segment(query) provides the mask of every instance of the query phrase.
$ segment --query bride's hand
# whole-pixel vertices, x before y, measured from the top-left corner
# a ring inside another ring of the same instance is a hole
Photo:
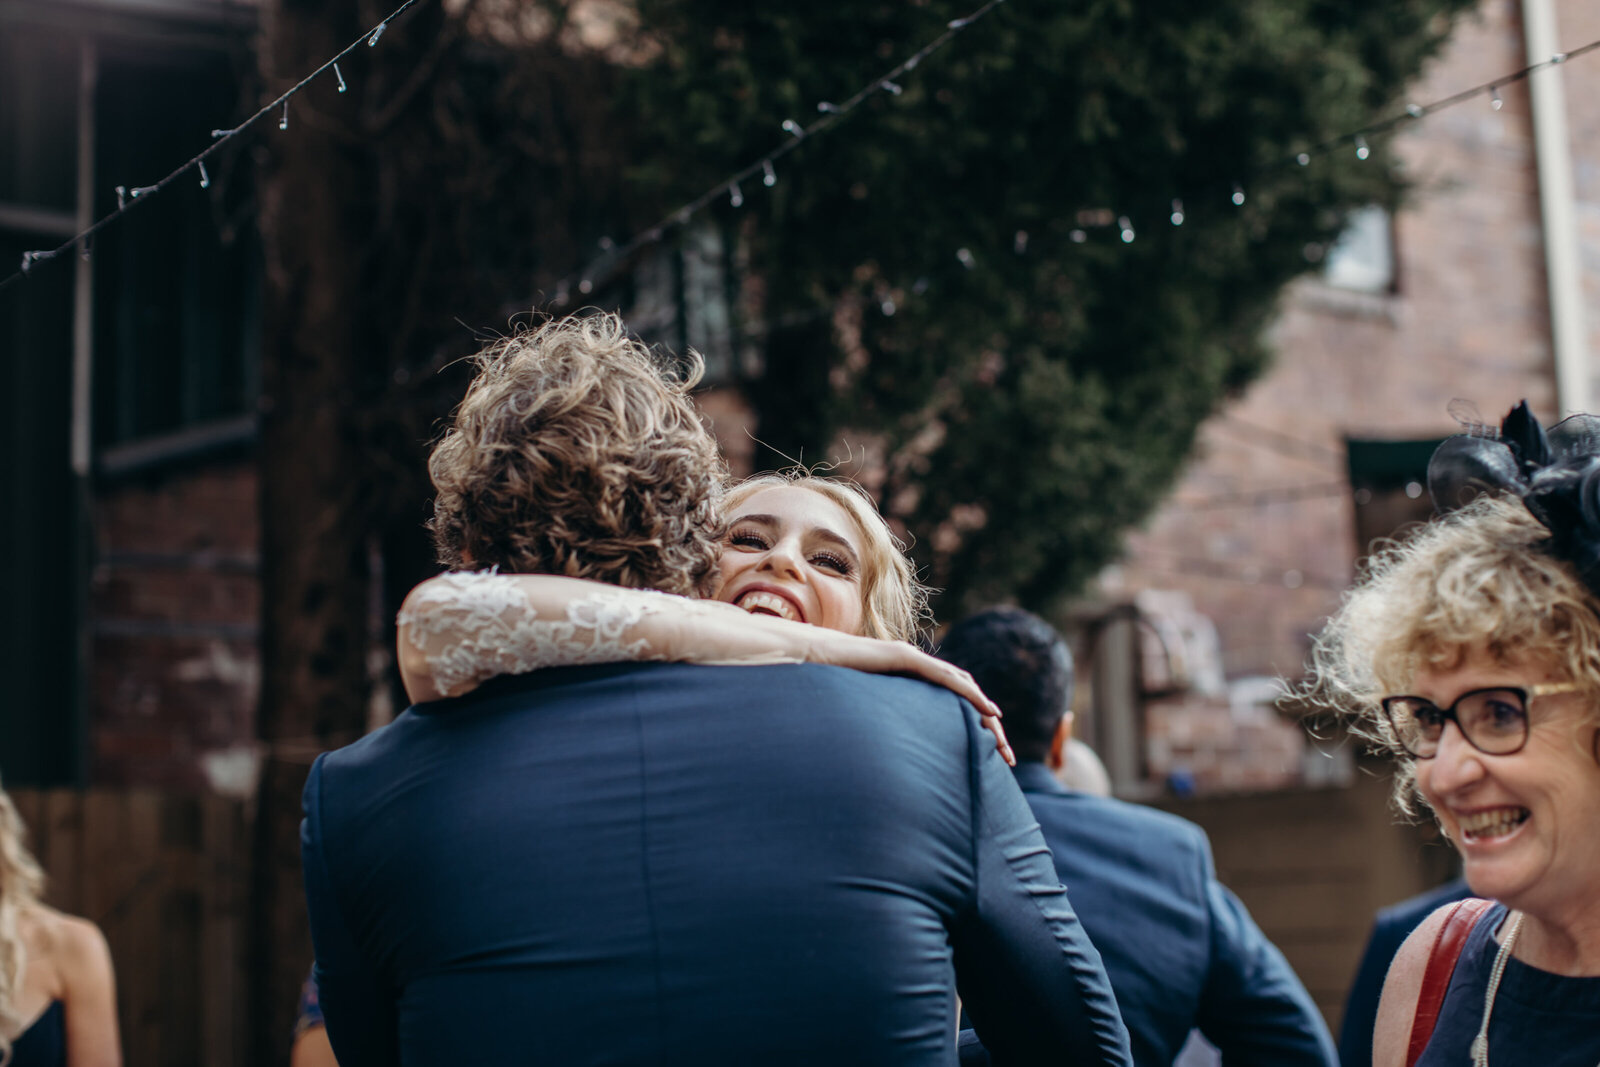
[[[996,738],[998,750],[1009,765],[1015,766],[1016,760],[1001,723],[1001,709],[983,693],[970,673],[963,669],[921,651],[906,642],[864,637],[817,627],[808,627],[811,632],[805,658],[810,662],[840,666],[872,673],[900,675],[917,678],[946,688],[969,701],[981,715],[983,724]]]

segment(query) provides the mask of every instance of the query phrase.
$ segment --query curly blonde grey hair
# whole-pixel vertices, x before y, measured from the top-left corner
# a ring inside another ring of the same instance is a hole
[[[762,490],[778,487],[801,488],[816,492],[841,507],[854,520],[863,540],[861,590],[863,605],[862,635],[910,642],[925,634],[931,619],[928,588],[917,579],[915,568],[901,540],[894,535],[866,489],[848,479],[817,475],[802,466],[787,471],[757,475],[739,482],[729,489],[724,503],[730,516],[749,498]]]
[[[21,928],[21,917],[39,906],[44,884],[43,871],[26,847],[24,825],[9,795],[0,788],[0,1065],[8,1063],[11,1056],[11,1041],[6,1035],[17,1031],[25,1021],[17,1012],[16,1005],[27,963],[27,952]]]
[[[442,562],[451,567],[497,568],[510,572],[559,574],[689,595],[705,592],[714,581],[722,531],[720,503],[726,468],[712,439],[688,396],[703,367],[692,351],[684,377],[672,380],[613,313],[553,320],[490,344],[475,358],[479,369],[447,432],[430,455],[429,469],[437,494],[431,527]]]
[[[1585,687],[1591,721],[1600,723],[1600,605],[1570,565],[1547,552],[1549,533],[1514,496],[1487,496],[1428,524],[1408,540],[1390,544],[1368,561],[1361,577],[1313,645],[1311,677],[1301,694],[1310,704],[1356,715],[1353,732],[1396,754],[1399,759],[1395,803],[1407,814],[1416,812],[1415,763],[1401,749],[1378,702],[1385,695],[1405,692],[1419,669],[1451,669],[1471,650],[1483,650],[1498,663],[1534,661]]]

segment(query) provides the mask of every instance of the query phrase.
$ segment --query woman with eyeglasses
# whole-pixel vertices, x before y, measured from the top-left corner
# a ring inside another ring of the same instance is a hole
[[[1480,900],[1442,907],[1409,937],[1389,971],[1374,1036],[1375,1067],[1600,1064],[1600,419],[1577,416],[1545,433],[1523,403],[1501,425],[1447,440],[1430,463],[1429,488],[1444,515],[1407,540],[1378,554],[1319,640],[1314,659],[1316,697],[1361,710],[1361,730],[1398,757],[1397,801],[1408,812],[1420,798],[1460,853],[1467,883]]]

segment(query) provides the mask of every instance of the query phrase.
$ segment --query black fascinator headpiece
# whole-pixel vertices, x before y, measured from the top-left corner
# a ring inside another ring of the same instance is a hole
[[[1435,452],[1428,467],[1428,488],[1437,510],[1443,514],[1460,507],[1482,493],[1511,493],[1519,497],[1530,513],[1550,531],[1549,551],[1572,565],[1591,592],[1600,598],[1600,416],[1573,415],[1545,431],[1523,400],[1502,420],[1498,431],[1489,426],[1471,425],[1468,432],[1448,438]]]

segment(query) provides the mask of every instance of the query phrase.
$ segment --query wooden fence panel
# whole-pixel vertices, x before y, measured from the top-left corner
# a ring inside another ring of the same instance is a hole
[[[211,796],[177,796],[145,791],[18,790],[11,794],[30,829],[31,845],[49,877],[48,903],[97,922],[108,940],[117,974],[119,1020],[126,1067],[193,1067],[242,1063],[246,1058],[243,957],[249,872],[248,812],[242,802]]]

